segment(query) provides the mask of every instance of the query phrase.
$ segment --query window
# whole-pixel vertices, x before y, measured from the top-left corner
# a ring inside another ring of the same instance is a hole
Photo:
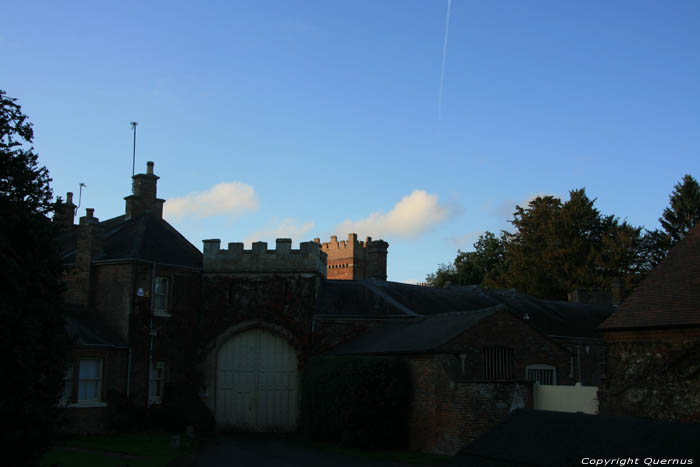
[[[99,401],[101,397],[102,363],[101,359],[81,359],[79,367],[79,378],[77,398],[78,402],[87,401]]]
[[[160,276],[156,278],[155,284],[154,301],[154,310],[156,314],[167,314],[168,306],[169,282],[169,278]]]
[[[64,379],[64,388],[61,400],[62,405],[70,407],[102,407],[107,405],[102,400],[103,361],[99,358],[94,357],[92,358],[81,358],[70,363],[66,371]]]
[[[512,349],[504,347],[488,347],[483,349],[483,377],[487,380],[507,380],[512,379]]]
[[[545,364],[534,364],[526,366],[526,380],[537,382],[544,385],[556,385],[556,370],[554,366]]]
[[[163,389],[165,378],[165,373],[166,363],[163,361],[152,361],[149,401],[152,403],[158,404],[162,402]]]

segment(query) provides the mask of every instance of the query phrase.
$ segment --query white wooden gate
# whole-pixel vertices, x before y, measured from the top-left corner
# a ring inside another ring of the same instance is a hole
[[[233,336],[219,350],[217,361],[216,416],[217,427],[251,431],[291,431],[295,429],[299,406],[299,379],[297,357],[295,350],[282,338],[263,329],[255,328]]]

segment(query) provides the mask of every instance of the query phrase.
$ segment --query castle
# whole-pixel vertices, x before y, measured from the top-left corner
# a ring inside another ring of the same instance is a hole
[[[291,431],[297,429],[301,414],[302,367],[313,356],[396,356],[408,364],[414,398],[408,410],[408,444],[414,449],[453,454],[467,442],[502,419],[514,407],[532,407],[535,381],[556,385],[599,384],[602,376],[598,367],[603,345],[594,328],[612,311],[584,305],[543,301],[511,291],[489,291],[475,286],[438,289],[386,281],[387,242],[368,238],[361,243],[353,232],[346,241],[322,243],[318,238],[293,249],[291,239],[278,239],[273,250],[264,242],[255,242],[249,251],[239,242],[222,247],[219,239],[203,240],[203,254],[162,217],[164,200],[157,197],[158,177],[148,161],[146,173],[133,175],[133,193],[125,198],[125,214],[101,222],[90,208],[75,226],[72,195],[56,205],[55,222],[63,227],[58,240],[65,268],[63,300],[67,329],[74,339],[63,397],[68,432],[98,432],[108,430],[126,399],[139,408],[192,398],[219,428],[255,431]],[[561,323],[564,314],[577,319]]]

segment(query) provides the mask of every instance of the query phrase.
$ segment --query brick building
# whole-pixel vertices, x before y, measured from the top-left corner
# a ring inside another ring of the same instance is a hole
[[[91,208],[74,226],[72,196],[57,208],[55,221],[65,226],[60,241],[66,265],[66,302],[74,335],[83,336],[72,352],[74,364],[67,379],[65,400],[72,430],[97,432],[108,428],[115,400],[126,398],[139,407],[165,402],[178,390],[200,397],[220,427],[260,431],[288,431],[296,428],[299,416],[300,368],[311,355],[400,355],[410,363],[414,379],[411,442],[413,448],[451,453],[517,407],[531,407],[533,381],[549,384],[600,384],[603,343],[595,328],[613,311],[611,307],[539,300],[513,290],[497,291],[474,286],[442,289],[386,282],[386,241],[358,241],[353,233],[346,242],[301,242],[299,250],[291,248],[291,239],[278,239],[274,249],[259,241],[246,251],[241,243],[230,243],[222,249],[220,240],[204,240],[202,254],[161,217],[164,200],[157,198],[157,178],[149,161],[146,173],[133,176],[133,193],[126,197],[125,215],[99,222]],[[328,280],[337,270],[341,278],[353,280]]]
[[[665,420],[700,421],[700,322],[700,225],[696,225],[671,251],[623,303],[616,312],[600,326],[609,349],[608,361],[610,378],[605,388],[599,393],[601,412],[613,415],[633,415]]]
[[[68,376],[73,387],[66,386],[65,400],[70,427],[85,419],[89,411],[90,430],[106,429],[111,415],[108,401],[127,396],[134,404],[144,406],[161,401],[166,380],[185,379],[193,375],[173,370],[191,349],[180,330],[193,320],[200,306],[201,253],[161,217],[164,200],[157,198],[157,177],[153,172],[153,163],[149,161],[146,173],[133,176],[133,193],[125,198],[126,204],[125,214],[102,222],[88,208],[77,226],[73,222],[74,206],[70,192],[65,203],[58,206],[54,222],[62,223],[63,231],[59,239],[65,265],[64,280],[67,286],[63,298],[68,310],[71,334],[84,335],[87,329],[95,334],[74,347],[71,372]]]
[[[604,353],[604,342],[596,328],[614,309],[608,305],[588,305],[537,299],[513,290],[495,290],[474,286],[439,289],[370,279],[357,282],[326,281],[323,285],[318,312],[315,316],[318,345],[326,348],[329,355],[393,355],[408,360],[413,380],[414,398],[411,411],[410,444],[413,449],[451,454],[496,424],[511,411],[519,407],[531,408],[533,403],[532,383],[568,385],[580,382],[587,386],[601,383],[601,357]]]
[[[388,243],[382,240],[373,240],[368,236],[364,242],[357,240],[357,234],[351,232],[346,241],[338,241],[336,236],[331,236],[330,242],[321,243],[318,237],[313,241],[321,246],[321,251],[327,255],[327,280],[360,280],[371,278],[382,280],[387,280],[387,257]]]

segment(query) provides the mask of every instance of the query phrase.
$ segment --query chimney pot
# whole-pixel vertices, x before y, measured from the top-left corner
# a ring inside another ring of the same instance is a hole
[[[66,203],[64,204],[72,204],[73,202],[73,193],[71,192],[67,192],[66,197]]]
[[[147,164],[147,174],[151,174],[151,176],[154,172],[154,162],[152,161],[148,161]]]
[[[94,208],[86,208],[86,216],[87,218],[92,219],[94,216]]]

